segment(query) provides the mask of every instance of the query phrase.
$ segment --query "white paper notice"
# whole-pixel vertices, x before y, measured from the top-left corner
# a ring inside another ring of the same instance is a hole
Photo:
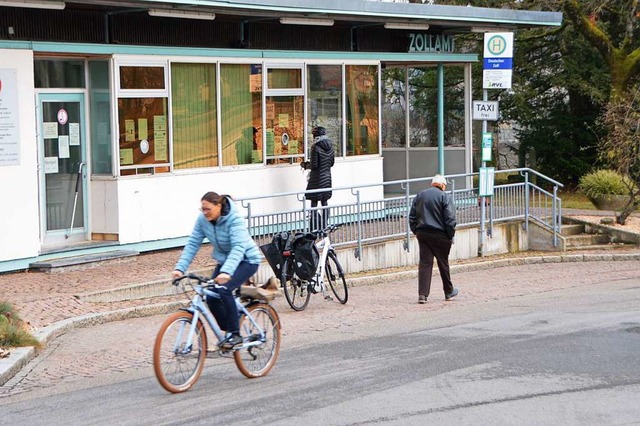
[[[44,122],[43,125],[43,138],[46,139],[54,139],[58,138],[58,123],[56,122]]]
[[[79,146],[80,144],[80,140],[79,123],[69,123],[69,133],[70,145],[73,146]]]
[[[147,118],[138,118],[138,128],[139,136],[138,134],[139,139],[143,140],[148,139],[148,122]]]
[[[63,135],[65,136],[59,136],[58,141],[58,157],[61,158],[69,158],[70,155],[69,150],[69,136]]]
[[[45,157],[44,162],[44,168],[45,174],[59,173],[58,172],[58,157]]]

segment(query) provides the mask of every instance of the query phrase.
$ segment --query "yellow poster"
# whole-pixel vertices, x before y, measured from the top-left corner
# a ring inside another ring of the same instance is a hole
[[[131,149],[121,149],[120,152],[120,165],[129,165],[133,164],[133,150]]]
[[[142,140],[144,139],[148,139],[148,122],[147,118],[138,118],[138,129],[139,135],[138,139]]]
[[[166,132],[162,131],[155,131],[154,134],[155,138],[154,139],[154,153],[156,161],[167,161],[168,158],[167,153],[167,143]]]
[[[125,140],[128,142],[135,141],[135,122],[134,120],[126,119],[125,122]]]
[[[279,120],[279,126],[284,127],[288,127],[289,123],[289,114],[279,114],[278,118]]]

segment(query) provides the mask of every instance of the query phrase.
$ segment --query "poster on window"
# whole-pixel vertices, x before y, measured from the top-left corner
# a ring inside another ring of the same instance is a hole
[[[249,85],[250,83],[250,92],[254,93],[262,91],[262,65],[258,64],[256,65],[251,65],[250,78]]]
[[[0,69],[0,166],[20,165],[20,153],[18,123],[19,123],[18,114],[17,69]]]
[[[155,161],[167,161],[168,157],[167,152],[167,145],[166,122],[166,116],[154,116],[154,151]]]

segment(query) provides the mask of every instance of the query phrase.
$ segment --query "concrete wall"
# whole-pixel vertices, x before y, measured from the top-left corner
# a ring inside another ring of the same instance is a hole
[[[117,214],[119,240],[122,244],[185,236],[189,234],[199,213],[200,201],[203,194],[210,191],[229,194],[237,199],[254,196],[267,196],[277,193],[303,191],[307,188],[306,174],[298,165],[249,168],[240,167],[197,174],[181,174],[151,175],[125,178],[117,181],[117,198],[118,208],[105,210],[104,215]],[[376,156],[336,160],[332,173],[334,187],[382,183],[382,158]],[[252,201],[252,215],[275,208],[281,209],[302,210],[301,202],[294,196]],[[330,204],[335,205],[345,202],[353,203],[354,197],[350,190],[334,191]],[[383,199],[382,187],[362,189],[361,199]]]
[[[17,112],[13,112],[17,118],[17,130],[19,137],[19,165],[0,165],[0,226],[0,261],[24,258],[37,254],[40,246],[39,235],[38,170],[38,159],[35,117],[33,58],[33,51],[12,49],[8,50],[0,49],[0,68],[3,72],[15,72],[17,87],[9,87],[10,81],[2,81],[3,98],[7,100],[11,92],[17,95]]]
[[[337,250],[339,260],[345,270],[349,274],[379,269],[380,270],[404,267],[417,267],[419,260],[419,249],[417,239],[412,235],[408,252],[403,247],[404,239],[393,240],[364,246],[360,261],[354,255],[355,247],[345,247]],[[485,238],[485,254],[489,255],[502,254],[512,252],[527,251],[527,237],[522,226],[522,222],[496,224],[493,229],[493,237]],[[477,227],[468,227],[457,230],[449,259],[454,260],[468,259],[478,257],[478,239],[479,235]],[[265,282],[274,273],[265,261],[258,270],[257,282]]]

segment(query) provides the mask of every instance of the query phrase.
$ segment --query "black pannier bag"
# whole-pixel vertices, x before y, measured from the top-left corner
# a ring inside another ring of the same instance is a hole
[[[276,277],[280,278],[284,262],[284,258],[281,253],[284,251],[290,236],[288,232],[280,232],[282,233],[275,234],[271,242],[259,247],[265,256]]]
[[[301,234],[298,234],[292,239],[291,248],[293,252],[294,260],[294,271],[299,278],[306,281],[313,279],[315,275],[319,260],[319,253],[315,243],[315,235],[312,233],[305,233]]]

